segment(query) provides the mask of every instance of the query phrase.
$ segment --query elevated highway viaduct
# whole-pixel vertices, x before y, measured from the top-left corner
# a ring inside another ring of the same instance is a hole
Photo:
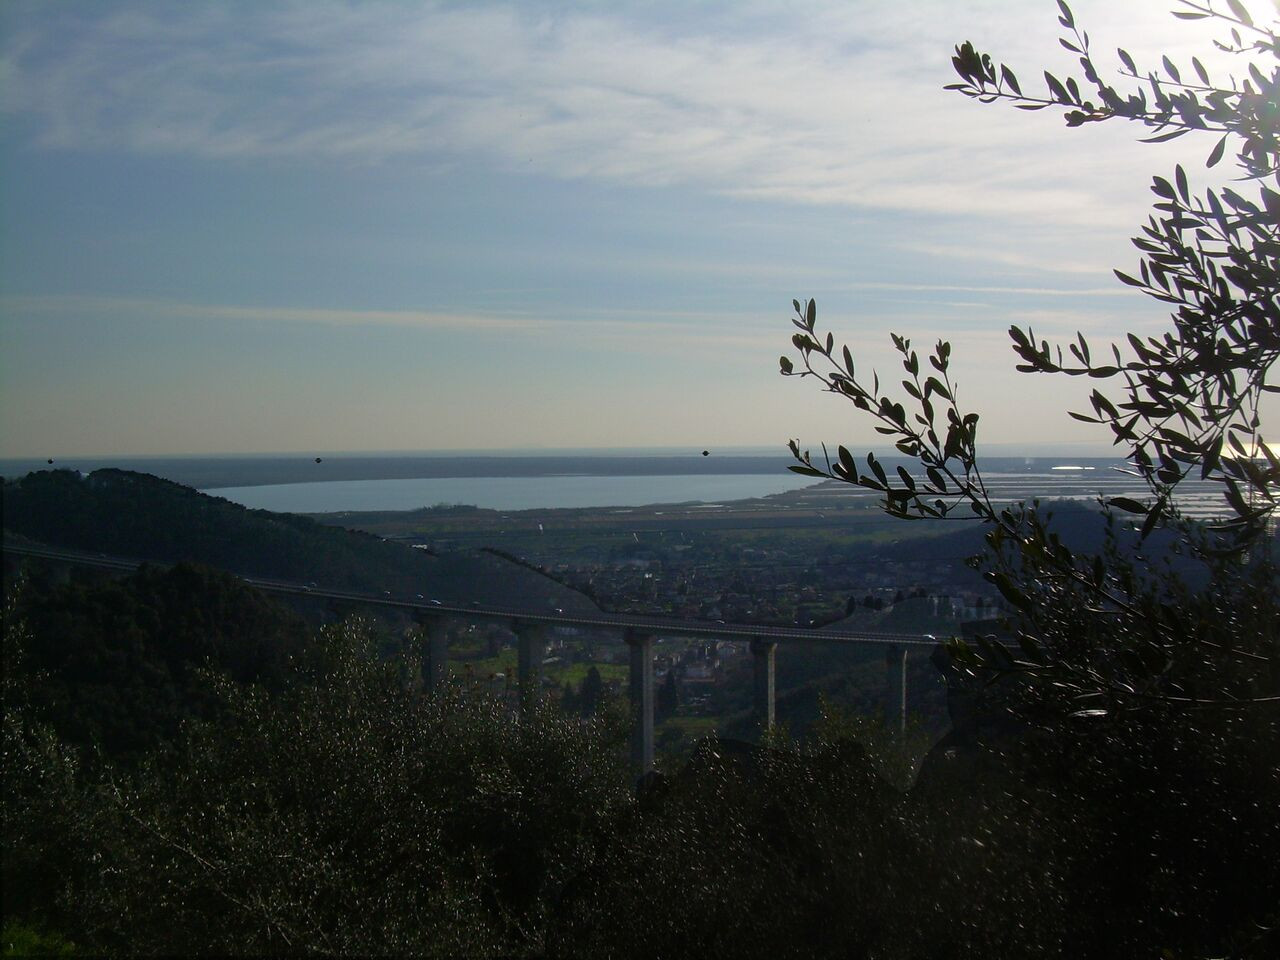
[[[900,731],[905,724],[907,701],[905,661],[909,650],[933,649],[938,641],[930,635],[820,628],[810,629],[601,612],[585,614],[422,599],[363,593],[258,577],[240,577],[245,582],[265,592],[400,610],[414,617],[423,628],[423,669],[425,685],[432,690],[444,682],[447,651],[447,623],[452,620],[502,623],[516,635],[518,688],[522,708],[537,694],[548,629],[559,626],[604,630],[620,635],[630,648],[629,689],[633,720],[631,755],[636,774],[642,775],[654,767],[654,710],[653,643],[659,637],[747,642],[753,658],[753,709],[762,730],[773,727],[775,715],[775,664],[777,645],[820,642],[874,645],[884,648],[886,668],[886,707],[888,723]],[[145,564],[166,567],[168,563],[28,545],[4,543],[5,557],[15,560],[30,559],[64,569],[75,566],[127,573]]]

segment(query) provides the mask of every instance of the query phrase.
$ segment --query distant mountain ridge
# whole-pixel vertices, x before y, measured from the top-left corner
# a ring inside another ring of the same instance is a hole
[[[585,596],[524,568],[490,555],[455,553],[436,556],[370,535],[324,525],[305,517],[253,510],[152,475],[105,468],[85,476],[69,470],[40,471],[2,484],[4,532],[54,546],[164,562],[194,562],[245,576],[316,583],[327,588],[455,601],[588,611],[596,609]]]

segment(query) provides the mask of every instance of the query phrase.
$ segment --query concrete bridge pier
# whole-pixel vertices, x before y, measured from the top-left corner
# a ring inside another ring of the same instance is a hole
[[[419,626],[419,651],[421,658],[421,667],[424,689],[430,693],[439,692],[447,676],[447,645],[450,623],[445,617],[419,613],[415,618]]]
[[[777,642],[761,639],[751,639],[750,648],[753,658],[753,704],[754,714],[762,734],[767,734],[775,725],[775,665]]]
[[[515,622],[512,627],[517,637],[517,682],[519,705],[522,712],[527,712],[537,700],[541,688],[542,668],[546,647],[546,625],[539,623],[529,623]]]
[[[886,663],[885,716],[885,723],[890,732],[900,734],[905,730],[907,706],[906,675],[905,668],[907,653],[906,647],[894,644],[886,647],[885,659]]]
[[[654,720],[653,636],[633,629],[627,629],[624,638],[630,649],[630,683],[629,690],[633,725],[632,729],[631,758],[634,771],[638,779],[653,770],[655,753]]]

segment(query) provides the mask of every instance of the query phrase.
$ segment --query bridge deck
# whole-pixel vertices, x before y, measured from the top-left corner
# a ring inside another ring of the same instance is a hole
[[[475,619],[500,619],[540,624],[599,628],[664,636],[678,636],[735,641],[766,640],[776,642],[831,642],[926,647],[937,646],[938,640],[930,635],[886,632],[819,629],[753,624],[727,623],[641,615],[606,613],[588,614],[553,612],[537,609],[438,602],[317,587],[294,582],[242,576],[245,582],[267,592],[359,603],[367,605],[406,610],[425,615],[450,615]],[[159,562],[5,543],[2,548],[5,553],[100,569],[130,572],[146,563],[168,567],[171,562]]]

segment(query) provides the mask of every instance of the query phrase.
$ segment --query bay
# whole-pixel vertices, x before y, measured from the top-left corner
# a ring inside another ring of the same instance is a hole
[[[407,510],[440,505],[467,505],[503,510],[591,507],[630,507],[667,503],[700,502],[711,503],[760,497],[795,490],[815,483],[812,479],[785,472],[773,474],[732,474],[704,475],[472,477],[349,480],[209,488],[202,492],[253,508],[279,512],[314,513]]]

